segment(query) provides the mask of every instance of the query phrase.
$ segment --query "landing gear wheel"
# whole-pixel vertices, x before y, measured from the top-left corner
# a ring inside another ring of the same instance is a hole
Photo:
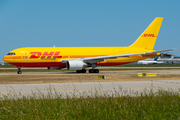
[[[99,70],[98,69],[94,69],[94,73],[99,73]]]
[[[81,69],[83,70],[76,70],[77,73],[86,73],[86,69]]]
[[[20,68],[18,68],[17,74],[22,74],[22,72]]]
[[[82,71],[80,70],[76,70],[76,73],[82,73]]]
[[[89,69],[89,73],[99,73],[99,70],[97,69]]]
[[[82,73],[86,73],[86,69],[82,69]]]
[[[21,71],[17,71],[17,74],[22,74],[22,72]]]
[[[94,73],[94,70],[93,69],[89,69],[89,73]]]

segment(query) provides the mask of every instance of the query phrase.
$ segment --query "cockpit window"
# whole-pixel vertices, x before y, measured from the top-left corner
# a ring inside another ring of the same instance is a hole
[[[15,53],[9,53],[6,55],[15,55]]]

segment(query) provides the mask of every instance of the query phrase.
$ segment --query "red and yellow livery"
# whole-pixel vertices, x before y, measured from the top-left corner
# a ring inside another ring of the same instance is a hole
[[[8,63],[16,66],[19,68],[18,73],[19,74],[21,73],[20,68],[23,67],[56,67],[63,68],[67,67],[67,69],[71,70],[75,70],[78,72],[84,73],[86,72],[85,68],[89,67],[93,67],[88,71],[91,73],[97,73],[100,71],[97,69],[93,69],[97,66],[107,66],[120,65],[129,63],[141,60],[159,55],[161,51],[155,51],[153,50],[161,25],[163,18],[161,17],[157,17],[147,28],[140,36],[131,46],[127,47],[28,47],[16,49],[9,52],[3,59],[4,61]],[[163,50],[166,51],[170,51],[168,50]]]

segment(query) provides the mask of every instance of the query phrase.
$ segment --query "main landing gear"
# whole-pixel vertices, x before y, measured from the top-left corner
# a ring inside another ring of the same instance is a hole
[[[99,70],[97,69],[89,69],[89,73],[99,73]]]
[[[81,69],[83,70],[76,70],[77,73],[86,73],[86,69]]]
[[[97,67],[96,64],[92,64],[92,69],[89,69],[89,73],[99,73],[99,70],[97,69],[93,69]]]
[[[92,69],[89,69],[89,73],[99,73],[99,70],[97,69],[93,69],[97,66],[94,64],[92,65]],[[83,70],[76,70],[77,73],[86,73],[86,69],[81,69]]]
[[[18,74],[22,74],[21,67],[18,67],[17,75]]]
[[[99,70],[97,69],[89,69],[89,73],[99,73]],[[83,70],[76,70],[76,73],[86,73],[86,69],[81,69]]]

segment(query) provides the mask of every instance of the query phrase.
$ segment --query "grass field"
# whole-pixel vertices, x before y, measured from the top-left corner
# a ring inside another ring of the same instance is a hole
[[[28,120],[32,119],[36,120],[47,119],[61,119],[59,120],[84,119],[90,120],[95,119],[96,120],[103,119],[113,120],[126,119],[144,119],[148,120],[161,119],[172,119],[176,120],[180,119],[180,89],[178,92],[171,89],[165,90],[160,89],[155,93],[151,91],[144,90],[143,92],[139,93],[134,93],[132,97],[126,92],[128,91],[117,90],[111,95],[97,91],[96,94],[90,95],[86,95],[86,92],[81,96],[77,96],[72,93],[73,96],[66,95],[65,97],[61,94],[55,90],[48,89],[46,93],[38,92],[37,91],[35,95],[32,91],[32,95],[27,96],[23,96],[21,93],[9,94],[7,96],[3,96],[0,101],[0,120],[4,120],[8,119],[12,120],[19,119],[23,119]],[[70,82],[87,82],[110,81],[122,81],[161,80],[180,79],[180,75],[178,74],[174,75],[170,74],[157,75],[157,77],[139,77],[134,74],[107,74],[105,80],[101,79],[98,79],[97,75],[92,74],[92,75],[53,75],[20,75],[0,75],[0,84],[14,84],[21,83],[19,84],[36,83],[54,83],[61,82],[59,83]],[[22,72],[64,72],[68,70],[57,70],[33,69],[23,69]],[[17,70],[0,70],[0,72],[6,73],[11,72],[17,72]]]
[[[153,80],[171,80],[180,79],[180,75],[178,74],[163,74],[158,75],[155,77],[139,77],[135,74],[109,74],[105,75],[106,77],[106,79],[98,79],[98,75],[93,75],[95,74],[90,75],[89,74],[85,75],[1,75],[0,78],[0,84],[24,84],[41,83],[67,83],[84,82],[102,82],[109,81],[107,82],[114,81],[136,81]]]
[[[127,92],[121,90],[117,91],[113,95],[109,95],[105,93],[101,95],[99,91],[94,95],[83,97],[85,96],[72,96],[66,95],[65,98],[58,92],[52,93],[50,89],[47,94],[39,92],[38,97],[34,95],[28,96],[24,96],[18,97],[18,95],[14,95],[4,96],[4,100],[0,100],[0,120],[8,120],[6,119],[14,120],[19,119],[32,120],[52,119],[69,120],[73,119],[74,120],[99,120],[99,119],[103,120],[108,119],[106,120],[133,119],[137,120],[141,119],[150,120],[169,119],[180,120],[180,93],[179,95],[180,89],[178,92],[170,89],[166,90],[159,89],[155,94],[152,90],[149,91],[145,90],[140,93],[135,93],[133,97],[128,95],[127,96]]]

